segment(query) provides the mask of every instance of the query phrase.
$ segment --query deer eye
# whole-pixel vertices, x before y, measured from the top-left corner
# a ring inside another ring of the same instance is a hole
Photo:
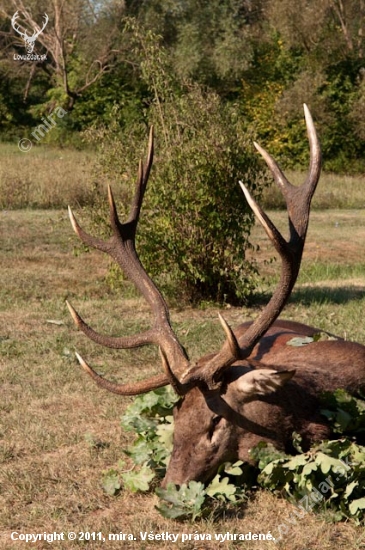
[[[209,428],[209,439],[212,439],[214,432],[217,426],[221,420],[222,418],[222,416],[216,416],[212,418]]]

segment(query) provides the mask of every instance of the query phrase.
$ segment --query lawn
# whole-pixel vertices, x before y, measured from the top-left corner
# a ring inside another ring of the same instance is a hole
[[[0,419],[0,547],[6,549],[32,547],[43,550],[51,547],[49,542],[28,543],[10,540],[10,533],[46,533],[92,532],[133,534],[137,541],[123,541],[124,548],[142,549],[154,544],[157,548],[212,549],[217,547],[217,541],[194,542],[195,534],[258,533],[278,534],[278,526],[291,517],[293,505],[264,491],[253,492],[246,503],[223,514],[192,523],[182,523],[163,519],[156,510],[157,498],[152,494],[132,494],[123,490],[116,498],[106,495],[101,486],[102,472],[115,466],[133,436],[120,428],[120,417],[132,398],[116,396],[96,388],[78,366],[74,354],[77,350],[109,377],[122,381],[140,379],[161,369],[157,350],[147,348],[131,351],[115,351],[103,349],[90,342],[75,329],[65,304],[67,298],[97,330],[111,334],[128,334],[148,326],[149,312],[145,303],[128,287],[124,291],[111,291],[105,282],[109,260],[99,253],[79,254],[65,209],[5,209],[0,212],[0,376],[2,392]],[[282,317],[312,324],[365,344],[365,209],[315,211],[312,215],[300,281]],[[307,515],[293,525],[281,543],[244,541],[245,549],[278,548],[290,550],[343,548],[353,550],[365,547],[364,530],[351,523],[329,524],[324,513]],[[179,337],[193,359],[217,348],[222,339],[222,332],[217,317],[218,308],[212,306],[199,309],[176,307],[170,313]],[[279,264],[272,259],[272,251],[259,228],[255,228],[252,239],[262,248],[257,255],[265,282],[261,286],[264,296],[271,290]],[[234,326],[259,314],[262,297],[255,308],[225,308],[224,316]],[[88,544],[82,541],[52,542],[52,548],[78,548],[86,545],[96,549],[123,546],[96,540]],[[165,541],[142,541],[140,533],[180,533],[177,543]],[[227,540],[218,547],[225,549],[236,548],[237,542]],[[275,222],[285,218],[284,212],[272,212]],[[192,537],[182,542],[182,534]]]

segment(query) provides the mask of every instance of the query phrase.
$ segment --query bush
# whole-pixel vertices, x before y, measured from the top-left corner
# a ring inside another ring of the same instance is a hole
[[[174,295],[184,296],[190,302],[205,300],[234,303],[241,302],[253,291],[255,266],[245,258],[245,251],[250,248],[249,237],[253,217],[238,185],[238,180],[242,179],[255,197],[260,193],[265,178],[257,155],[253,153],[252,141],[236,107],[224,104],[214,92],[202,90],[200,86],[174,81],[163,50],[156,47],[156,38],[146,32],[141,39],[144,43],[143,77],[151,94],[150,105],[141,124],[121,129],[117,107],[113,123],[108,127],[91,134],[92,139],[101,146],[100,175],[112,182],[120,180],[119,193],[125,206],[132,194],[132,189],[126,182],[134,179],[137,166],[137,159],[146,143],[146,125],[155,125],[156,145],[155,162],[144,202],[139,232],[139,247],[142,261],[151,276],[158,279],[160,286],[172,288]],[[101,220],[100,207],[94,208],[94,220]]]

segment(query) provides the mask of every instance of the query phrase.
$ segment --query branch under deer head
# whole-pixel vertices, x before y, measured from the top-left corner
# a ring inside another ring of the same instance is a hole
[[[79,362],[86,372],[102,387],[112,392],[124,395],[133,395],[149,391],[170,383],[179,395],[184,395],[195,386],[207,395],[214,395],[221,389],[223,372],[238,360],[247,358],[256,344],[278,317],[290,295],[298,275],[308,226],[310,203],[320,175],[321,161],[320,147],[310,112],[305,104],[304,109],[310,147],[310,166],[308,175],[302,186],[296,187],[290,184],[272,157],[255,142],[255,147],[263,156],[286,200],[288,213],[290,236],[287,242],[268,217],[256,203],[242,183],[240,183],[248,202],[279,254],[282,262],[280,281],[270,301],[243,336],[237,340],[232,330],[221,315],[219,318],[226,335],[226,340],[221,349],[212,359],[200,366],[191,366],[184,350],[171,327],[167,305],[159,291],[144,269],[138,257],[135,247],[135,237],[143,199],[153,160],[153,132],[151,128],[147,158],[145,163],[140,162],[135,194],[129,216],[125,223],[120,223],[111,189],[109,191],[110,221],[113,233],[109,240],[105,241],[91,236],[82,229],[69,208],[70,219],[74,230],[84,243],[108,254],[116,261],[150,305],[153,315],[152,328],[135,336],[123,337],[111,337],[99,334],[86,323],[70,304],[68,304],[72,317],[79,328],[92,340],[107,347],[118,349],[132,348],[150,344],[159,345],[164,373],[140,382],[129,384],[119,384],[108,381],[100,376],[78,355]]]

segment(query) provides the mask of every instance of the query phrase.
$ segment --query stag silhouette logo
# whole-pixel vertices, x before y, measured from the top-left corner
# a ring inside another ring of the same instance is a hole
[[[36,38],[42,33],[45,28],[47,24],[49,19],[46,13],[44,15],[44,22],[42,28],[36,28],[31,36],[28,36],[27,32],[24,28],[24,32],[21,28],[17,23],[19,17],[19,13],[18,11],[13,15],[11,23],[14,30],[23,38],[25,45],[26,50],[28,54],[32,54],[34,49]]]

